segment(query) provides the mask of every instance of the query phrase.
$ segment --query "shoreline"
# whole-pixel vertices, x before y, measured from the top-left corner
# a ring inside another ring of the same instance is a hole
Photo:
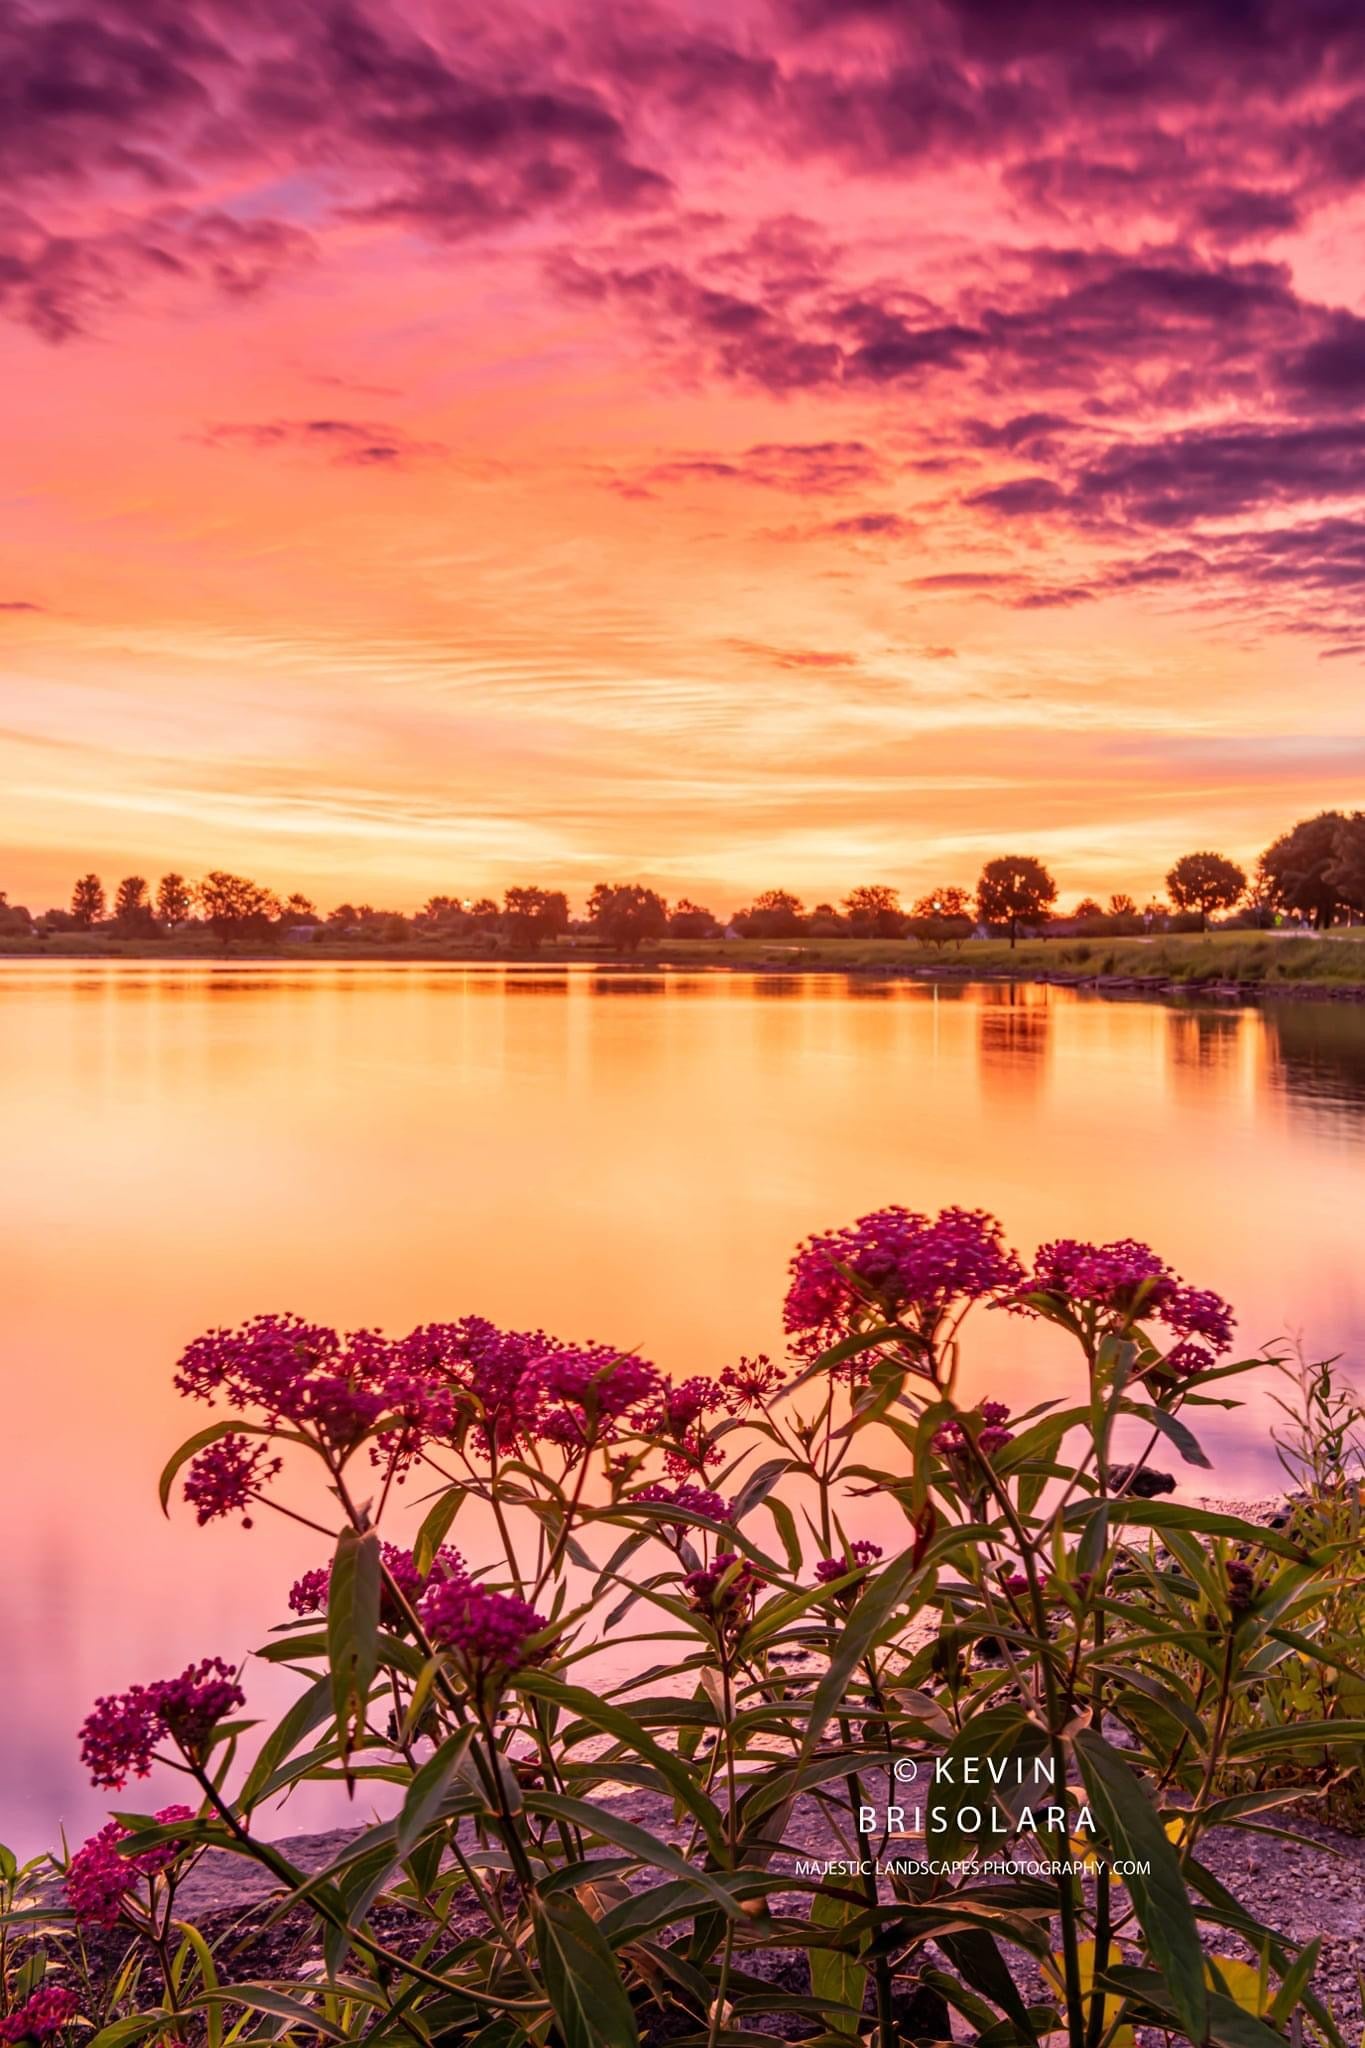
[[[820,977],[912,982],[943,987],[989,984],[1054,987],[1139,1000],[1194,999],[1223,1004],[1259,1004],[1267,1001],[1365,1003],[1365,943],[1319,939],[1307,942],[1316,948],[1349,945],[1351,958],[1343,963],[1360,978],[1219,973],[1218,952],[1233,950],[1232,935],[1211,935],[1211,941],[1187,941],[1176,948],[1181,965],[1201,972],[1141,971],[1140,959],[1093,969],[1077,956],[1104,950],[1104,943],[1055,939],[1027,942],[1019,958],[1001,957],[998,941],[970,941],[985,957],[925,957],[926,949],[887,942],[875,952],[846,941],[841,946],[692,941],[630,954],[564,946],[551,951],[479,948],[431,941],[247,944],[223,946],[180,940],[75,939],[63,933],[43,942],[0,937],[0,972],[8,963],[150,962],[211,968],[367,964],[537,969],[541,971],[590,970],[610,975],[713,974]],[[1255,934],[1258,968],[1277,967],[1272,948],[1306,942]],[[1171,951],[1172,941],[1110,941],[1109,952],[1149,944]],[[1052,962],[1035,956],[1040,943],[1054,949]]]

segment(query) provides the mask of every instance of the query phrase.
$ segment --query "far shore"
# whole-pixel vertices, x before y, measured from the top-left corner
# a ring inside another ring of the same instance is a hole
[[[722,971],[905,978],[943,984],[991,981],[1049,984],[1130,996],[1182,995],[1241,1002],[1260,999],[1365,1001],[1365,928],[1321,935],[1244,931],[1123,938],[1064,936],[1021,939],[1014,949],[1004,940],[970,940],[936,947],[920,941],[837,938],[774,940],[659,940],[630,953],[614,952],[587,942],[559,942],[534,951],[428,938],[371,942],[357,938],[224,944],[198,932],[161,938],[121,938],[109,933],[59,933],[41,939],[0,936],[0,960],[132,960],[213,965],[244,964],[398,963],[593,968],[607,972]]]

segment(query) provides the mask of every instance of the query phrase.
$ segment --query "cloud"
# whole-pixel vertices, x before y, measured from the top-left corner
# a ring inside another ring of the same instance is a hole
[[[872,447],[860,439],[799,442],[762,442],[728,455],[701,453],[675,456],[637,470],[615,473],[608,478],[609,487],[630,498],[652,498],[664,487],[697,483],[731,483],[806,496],[837,494],[876,479],[881,473],[882,461]]]
[[[317,454],[339,467],[396,468],[439,458],[447,452],[440,443],[415,440],[388,424],[327,417],[310,419],[218,423],[205,429],[201,439],[211,447],[244,446],[264,451],[285,450]]]

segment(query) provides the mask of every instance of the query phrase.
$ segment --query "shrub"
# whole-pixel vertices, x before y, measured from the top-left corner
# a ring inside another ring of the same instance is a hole
[[[149,1965],[93,1987],[60,1910],[13,1914],[9,2011],[20,2028],[44,1969],[116,2027],[100,2044],[236,2037],[628,2048],[641,2036],[740,2047],[775,2009],[820,2044],[950,2035],[949,2014],[993,2048],[1064,2034],[1070,2048],[1126,2048],[1138,2026],[1221,2048],[1262,2048],[1306,2020],[1335,2048],[1342,2037],[1311,1985],[1316,1948],[1277,1936],[1214,1881],[1200,1854],[1210,1827],[1242,1826],[1297,1795],[1266,1774],[1352,1752],[1365,1721],[1336,1711],[1276,1723],[1257,1709],[1288,1660],[1334,1670],[1333,1609],[1347,1552],[1317,1524],[1273,1529],[1155,1497],[1148,1460],[1158,1444],[1207,1465],[1185,1415],[1259,1360],[1233,1360],[1231,1310],[1137,1243],[1053,1242],[1026,1269],[986,1214],[952,1209],[932,1219],[892,1207],[808,1240],[795,1255],[784,1315],[795,1367],[744,1358],[717,1377],[671,1381],[638,1356],[463,1319],[393,1340],[273,1316],[199,1338],[180,1360],[178,1389],[224,1411],[176,1452],[161,1479],[164,1504],[179,1481],[200,1522],[260,1512],[290,1473],[290,1504],[332,1541],[259,1656],[300,1674],[299,1699],[240,1765],[239,1674],[216,1659],[96,1702],[80,1733],[93,1779],[117,1790],[159,1758],[183,1777],[193,1812],[127,1813],[62,1865],[69,1914],[114,1925]],[[290,1911],[314,1923],[321,1960],[267,1983],[219,1983],[233,1953],[177,1922],[174,1896],[186,1868],[212,1846],[265,1868]],[[1041,1318],[1076,1355],[1074,1398],[1025,1409],[958,1397],[963,1326],[973,1310]],[[396,1806],[309,1879],[260,1829],[273,1801],[306,1781],[389,1785]],[[926,1851],[908,1855],[887,1808],[905,1805],[900,1765],[981,1778],[968,1803],[928,1793]],[[462,1558],[446,1540],[467,1501],[488,1504],[498,1552]],[[898,1504],[903,1540],[885,1556],[859,1526],[869,1492]],[[381,1534],[404,1487],[421,1490],[425,1514],[405,1547]],[[1204,1953],[1203,1936],[1249,1943],[1263,1970]],[[830,1846],[822,1864],[794,1851],[817,1818]],[[610,1790],[652,1795],[643,1818],[627,1819]],[[773,1954],[796,1952],[804,1967],[774,1990]]]

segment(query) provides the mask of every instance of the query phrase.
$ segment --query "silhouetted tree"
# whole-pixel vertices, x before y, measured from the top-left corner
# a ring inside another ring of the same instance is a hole
[[[163,875],[158,885],[156,900],[156,918],[164,926],[171,927],[187,920],[192,912],[193,900],[190,888],[183,876],[173,871]]]
[[[1122,892],[1115,892],[1108,898],[1107,913],[1111,918],[1134,917],[1138,915],[1138,907],[1134,898],[1129,894]]]
[[[863,885],[852,889],[842,904],[851,930],[857,935],[893,938],[902,936],[907,924],[897,890],[885,885]]]
[[[327,915],[326,920],[327,925],[343,932],[358,926],[361,914],[353,904],[345,902],[333,908]]]
[[[988,924],[1008,924],[1011,948],[1015,947],[1019,921],[1033,924],[1045,920],[1056,898],[1056,883],[1042,862],[1034,856],[999,856],[984,865],[978,884],[977,901],[981,920]]]
[[[775,889],[761,892],[748,909],[736,913],[734,922],[744,936],[767,939],[797,936],[803,931],[805,922],[803,907],[799,899],[786,891]]]
[[[720,928],[717,920],[710,910],[683,897],[674,906],[668,917],[668,932],[670,936],[685,938],[708,938],[717,935]]]
[[[1247,876],[1242,868],[1226,857],[1212,851],[1199,851],[1182,857],[1166,875],[1167,886],[1178,910],[1200,913],[1201,929],[1207,929],[1209,912],[1232,908],[1241,898],[1247,888]]]
[[[1092,897],[1085,897],[1077,905],[1073,914],[1076,920],[1101,918],[1104,914],[1098,901]]]
[[[1271,844],[1260,857],[1258,868],[1266,897],[1274,907],[1305,917],[1319,930],[1331,924],[1337,914],[1345,893],[1331,876],[1336,864],[1336,843],[1341,828],[1349,822],[1340,811],[1327,811],[1301,821]]]
[[[536,949],[545,941],[567,930],[569,919],[568,902],[564,893],[531,886],[509,888],[505,893],[502,917],[505,930],[511,943]]]
[[[281,922],[286,925],[312,923],[318,922],[318,912],[313,902],[301,893],[295,892],[287,896],[281,912]]]
[[[125,933],[149,932],[154,925],[146,878],[130,875],[119,882],[114,899],[113,916],[120,930]]]
[[[1325,872],[1325,880],[1339,892],[1341,900],[1358,909],[1365,909],[1365,812],[1357,811],[1343,818],[1336,831],[1331,865]]]
[[[970,918],[972,913],[972,898],[969,889],[958,885],[947,885],[923,894],[914,905],[913,916],[917,919],[947,919]]]
[[[634,952],[644,939],[660,937],[668,927],[667,902],[655,891],[639,884],[599,884],[592,889],[587,906],[589,922],[607,944],[628,952]]]
[[[71,900],[71,916],[76,926],[88,929],[103,916],[106,902],[104,889],[99,877],[93,873],[88,873],[76,881]]]
[[[197,896],[201,913],[215,935],[226,944],[236,939],[273,937],[280,910],[278,899],[269,891],[251,880],[222,871],[213,871],[198,885]]]

